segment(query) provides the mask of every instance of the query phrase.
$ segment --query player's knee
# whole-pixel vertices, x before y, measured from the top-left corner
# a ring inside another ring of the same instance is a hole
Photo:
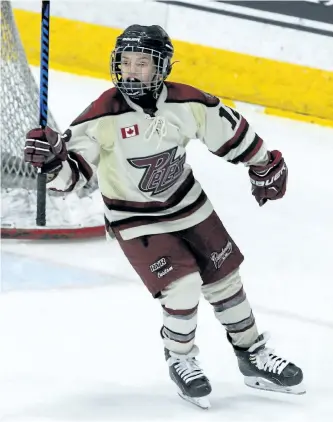
[[[192,309],[196,307],[199,301],[200,296],[201,292],[202,280],[200,276],[199,272],[194,272],[178,279],[173,282],[164,289],[161,293],[159,299],[161,303],[165,308],[172,309],[181,310]]]
[[[233,297],[242,291],[243,286],[238,268],[234,271],[222,279],[214,283],[209,284],[202,287],[202,292],[206,300],[213,304],[220,301],[227,300]]]

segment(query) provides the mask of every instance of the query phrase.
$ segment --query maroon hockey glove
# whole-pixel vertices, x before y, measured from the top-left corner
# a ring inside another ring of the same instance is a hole
[[[42,172],[49,173],[62,168],[62,162],[67,159],[67,152],[65,142],[69,140],[70,136],[70,131],[66,131],[64,135],[61,135],[55,131],[48,127],[44,129],[40,128],[35,128],[29,131],[26,135],[24,154],[24,160],[36,167],[42,168]]]
[[[252,185],[252,193],[259,204],[261,206],[265,204],[267,200],[275,200],[283,197],[286,191],[287,178],[288,174],[288,170],[284,160],[280,151],[275,150],[275,151],[270,152],[270,160],[268,164],[264,166],[250,166],[249,174]]]

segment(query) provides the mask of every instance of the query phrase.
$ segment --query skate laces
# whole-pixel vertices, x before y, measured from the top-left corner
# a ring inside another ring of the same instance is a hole
[[[178,374],[184,381],[185,383],[189,383],[194,380],[200,378],[204,377],[204,374],[202,370],[199,365],[199,363],[191,353],[183,356],[170,353],[170,356],[167,362],[169,366],[173,366]]]
[[[265,345],[269,338],[269,334],[264,333],[261,340],[256,343],[247,350],[250,352],[250,360],[258,369],[274,373],[281,374],[282,372],[290,362],[287,360],[275,354],[273,349],[265,347]]]

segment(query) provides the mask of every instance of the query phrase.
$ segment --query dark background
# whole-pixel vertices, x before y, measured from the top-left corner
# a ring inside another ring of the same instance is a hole
[[[304,1],[218,1],[218,3],[224,3],[236,5],[264,11],[273,12],[285,15],[314,20],[320,22],[333,24],[333,5],[329,6],[325,4],[329,2],[323,1],[317,4]]]
[[[305,1],[218,1],[208,2],[202,1],[201,4],[192,4],[184,1],[168,0],[155,0],[155,1],[180,7],[234,17],[250,21],[258,22],[293,29],[300,31],[333,37],[333,28],[325,28],[323,24],[333,24],[333,5],[328,5],[328,0],[324,0],[319,3],[313,3]],[[264,15],[260,17],[256,16],[254,12],[258,10],[278,14],[311,20],[318,23],[315,29],[311,25],[305,26],[298,22],[293,23],[285,22],[277,16],[272,16]],[[247,14],[242,11],[232,11],[222,10],[218,8],[221,3],[245,7],[249,11],[253,10],[254,15]]]

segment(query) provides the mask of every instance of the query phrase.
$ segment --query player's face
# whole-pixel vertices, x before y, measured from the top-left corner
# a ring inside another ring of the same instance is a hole
[[[129,79],[134,78],[138,80],[147,85],[151,82],[155,73],[156,69],[153,60],[152,56],[148,54],[137,52],[123,52],[121,56],[121,67],[122,77],[125,81]]]

